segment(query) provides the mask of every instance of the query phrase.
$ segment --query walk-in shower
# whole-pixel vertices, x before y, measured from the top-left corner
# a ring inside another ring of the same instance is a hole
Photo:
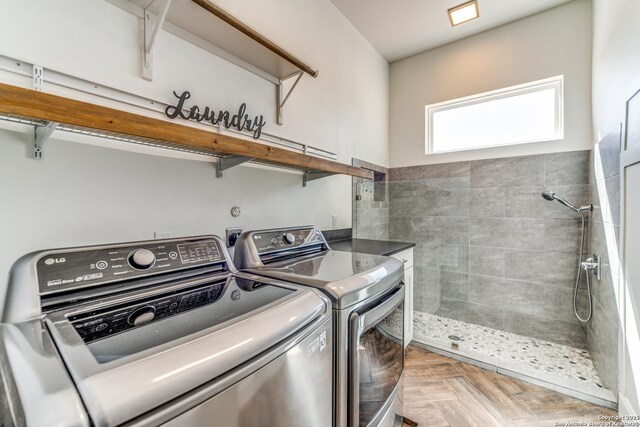
[[[379,207],[373,200],[371,206],[356,202],[357,212],[353,219],[354,233],[358,238],[371,238],[370,229],[385,229],[387,223],[378,215],[386,209],[388,217],[388,239],[415,243],[413,255],[413,337],[412,344],[596,403],[615,406],[615,385],[600,377],[588,348],[594,342],[592,329],[576,318],[575,311],[585,320],[588,316],[585,271],[580,272],[578,292],[574,295],[578,262],[588,270],[591,291],[595,300],[599,294],[592,264],[584,264],[589,255],[591,209],[589,195],[593,189],[588,184],[590,152],[563,153],[391,169],[388,187],[388,203]],[[591,243],[597,254],[603,232],[598,228]],[[598,301],[593,301],[591,322],[600,319]],[[582,240],[579,219],[584,217]]]
[[[542,197],[546,200],[551,201],[556,201],[576,212],[581,215],[581,237],[579,251],[579,257],[577,267],[576,279],[573,296],[573,306],[575,315],[580,322],[586,323],[591,319],[592,313],[592,300],[590,280],[589,274],[591,270],[595,270],[595,274],[599,276],[599,262],[594,258],[588,258],[584,263],[582,259],[584,251],[585,229],[585,220],[584,211],[592,211],[593,206],[590,204],[577,207],[570,203],[565,199],[557,195],[552,191],[547,191],[542,193]],[[579,285],[582,270],[584,270],[586,280],[588,303],[587,301],[588,313],[586,318],[582,318],[578,312],[577,305]]]

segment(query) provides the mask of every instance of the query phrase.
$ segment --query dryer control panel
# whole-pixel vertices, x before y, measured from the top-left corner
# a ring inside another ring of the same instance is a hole
[[[36,261],[36,272],[40,295],[43,295],[114,282],[213,264],[221,264],[221,268],[226,268],[225,252],[216,238],[194,238],[192,239],[179,239],[132,243],[126,245],[94,247],[45,252]]]
[[[321,231],[315,228],[299,228],[295,229],[287,229],[252,232],[251,239],[258,253],[262,254],[282,250],[287,250],[312,245],[323,244],[325,241]]]

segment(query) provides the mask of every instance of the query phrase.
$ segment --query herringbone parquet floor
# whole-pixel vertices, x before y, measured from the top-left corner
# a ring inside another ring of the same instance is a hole
[[[616,415],[615,411],[592,404],[493,372],[486,370],[412,346],[407,349],[404,391],[404,415],[416,422],[422,427],[507,426],[557,426],[561,423],[584,421],[603,422],[598,416]]]

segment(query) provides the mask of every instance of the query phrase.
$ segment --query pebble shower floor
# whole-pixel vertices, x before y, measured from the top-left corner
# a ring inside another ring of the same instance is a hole
[[[457,344],[459,350],[469,354],[478,354],[504,362],[524,364],[527,368],[539,371],[547,375],[559,376],[582,384],[603,387],[589,354],[587,350],[567,346],[464,322],[414,310],[414,340],[432,344],[438,344],[450,349],[452,342]]]

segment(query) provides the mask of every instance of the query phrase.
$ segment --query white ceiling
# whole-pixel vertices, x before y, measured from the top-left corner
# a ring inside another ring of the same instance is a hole
[[[388,61],[392,62],[415,54],[513,21],[548,9],[572,0],[478,0],[480,18],[451,28],[447,12],[448,9],[466,1],[460,0],[331,0],[335,5]]]

